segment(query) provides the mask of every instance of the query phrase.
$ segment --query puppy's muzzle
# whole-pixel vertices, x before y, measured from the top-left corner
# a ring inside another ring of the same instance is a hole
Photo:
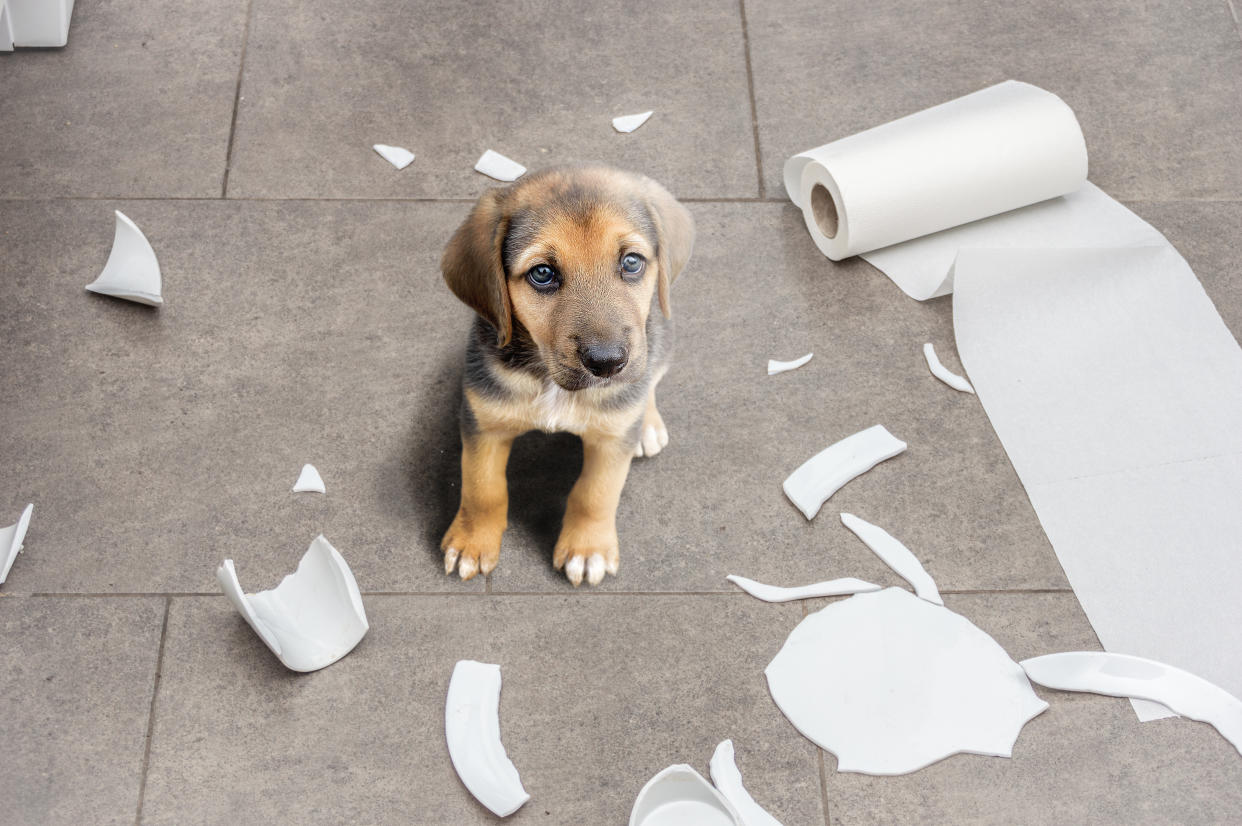
[[[617,342],[597,343],[581,343],[578,348],[578,356],[583,366],[592,374],[601,378],[608,378],[622,371],[628,362],[628,349],[624,344]]]

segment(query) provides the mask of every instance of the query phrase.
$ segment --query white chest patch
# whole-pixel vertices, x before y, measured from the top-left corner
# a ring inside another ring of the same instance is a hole
[[[536,398],[533,405],[535,411],[536,427],[546,432],[556,432],[564,430],[576,432],[582,428],[577,413],[577,402],[571,393],[552,382],[548,382]]]

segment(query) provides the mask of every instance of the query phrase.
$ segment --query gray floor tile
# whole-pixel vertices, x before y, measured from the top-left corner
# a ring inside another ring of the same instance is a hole
[[[532,169],[573,161],[601,161],[648,173],[682,196],[753,196],[758,192],[740,15],[735,0],[712,0],[685,11],[672,6],[607,2],[584,5],[563,0],[514,4],[493,0],[468,5],[442,0],[407,8],[372,0],[328,8],[289,0],[255,0],[228,191],[232,196],[389,197],[474,197],[494,183],[471,169],[485,148],[495,149]],[[399,173],[370,149],[376,143],[403,145],[418,156],[413,165]],[[648,110],[657,112],[646,125],[628,136],[613,132],[611,118]]]
[[[1059,0],[1055,3],[997,4],[963,0],[918,4],[853,0],[808,3],[797,0],[747,0],[746,8],[767,195],[784,197],[779,174],[788,156],[1010,78],[1028,81],[1059,94],[1077,113],[1090,151],[1091,179],[1118,198],[1242,197],[1242,43],[1226,2],[1191,3],[1165,0],[1137,4],[1108,0]]]
[[[600,595],[594,597],[370,597],[366,603],[372,630],[353,653],[324,671],[299,676],[284,670],[222,598],[178,598],[172,605],[142,822],[147,824],[240,822],[465,824],[497,821],[471,798],[454,774],[443,740],[443,706],[449,675],[459,658],[499,663],[502,667],[501,726],[502,740],[532,799],[510,819],[513,823],[623,824],[637,791],[658,769],[686,761],[703,772],[717,741],[732,736],[751,793],[788,825],[823,823],[816,750],[787,725],[768,696],[762,670],[800,614],[797,606],[769,606],[742,596],[634,597]]]
[[[220,195],[241,54],[246,0],[200,3],[80,0],[74,8],[68,46],[62,49],[24,50],[0,54],[0,86],[3,90],[4,114],[0,122],[0,197],[92,196],[123,197],[216,196]]]
[[[0,820],[10,824],[132,824],[137,810],[151,699],[164,613],[163,598],[82,599],[0,597],[0,741],[4,757],[0,761],[0,799],[4,802]]]

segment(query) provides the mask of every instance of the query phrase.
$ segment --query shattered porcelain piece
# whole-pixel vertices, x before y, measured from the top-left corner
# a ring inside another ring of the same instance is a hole
[[[838,490],[854,478],[868,471],[881,462],[899,454],[907,448],[906,443],[897,439],[881,425],[876,425],[837,442],[806,461],[783,482],[783,489],[788,497],[808,520],[812,519],[823,504]]]
[[[85,287],[89,291],[152,306],[162,305],[162,283],[160,267],[154,251],[145,236],[133,221],[119,211],[115,211],[116,218],[113,245],[108,259],[103,270],[94,282]]]
[[[476,163],[474,169],[494,179],[504,182],[514,182],[527,171],[524,166],[488,148]]]
[[[311,543],[294,573],[285,577],[275,589],[248,595],[242,591],[232,559],[225,559],[217,571],[217,577],[229,600],[261,639],[287,668],[301,672],[315,671],[334,663],[352,650],[369,629],[359,590],[351,570],[333,546],[321,534]]]
[[[937,605],[944,605],[935,583],[914,554],[899,541],[884,530],[851,514],[841,513],[841,521],[850,530],[899,575],[914,587],[917,596]]]
[[[26,506],[16,523],[4,528],[0,528],[0,585],[5,582],[18,554],[22,550],[25,537],[33,511],[33,503]]]
[[[844,578],[800,586],[789,587],[773,586],[735,575],[727,575],[727,579],[741,588],[752,596],[767,602],[778,603],[810,598],[849,595],[880,590],[881,586],[853,578]]]
[[[1087,692],[1156,702],[1185,717],[1212,725],[1242,754],[1242,701],[1211,682],[1178,668],[1140,657],[1102,652],[1064,652],[1027,659],[1020,663],[1031,681],[1049,688],[1068,691]]]
[[[1023,725],[1048,707],[1033,691],[1022,668],[988,635],[965,618],[897,587],[840,600],[807,617],[796,627],[765,671],[772,697],[785,716],[806,737],[837,756],[838,771],[882,775],[910,773],[958,752],[1008,757]]]
[[[629,820],[629,826],[745,826],[726,799],[693,768],[685,764],[675,764],[659,772],[645,784],[635,801]]]
[[[304,465],[296,482],[292,489],[293,492],[311,492],[326,493],[326,489],[321,476],[315,467],[309,463]]]
[[[765,810],[755,801],[744,787],[741,775],[735,763],[733,743],[727,739],[718,744],[709,764],[710,775],[715,786],[735,810],[744,826],[783,826],[780,822]]]
[[[530,797],[522,785],[517,769],[508,758],[500,739],[499,720],[499,700],[501,688],[501,673],[499,665],[463,660],[456,664],[449,684],[445,712],[446,741],[453,766],[463,783],[475,798],[496,815],[505,817],[517,811]]]
[[[380,144],[375,144],[372,148],[386,160],[399,170],[406,168],[414,159],[416,155],[403,147]]]
[[[644,124],[652,115],[654,111],[648,111],[643,113],[632,115],[615,117],[612,121],[612,125],[617,132],[624,133],[631,133]]]
[[[974,389],[967,379],[950,371],[941,363],[936,354],[932,343],[928,342],[924,344],[923,351],[928,367],[933,375],[947,385],[959,391],[974,394]]]
[[[770,376],[796,369],[804,365],[810,361],[814,353],[808,353],[797,359],[789,361],[779,361],[770,359],[767,363],[767,374]]]

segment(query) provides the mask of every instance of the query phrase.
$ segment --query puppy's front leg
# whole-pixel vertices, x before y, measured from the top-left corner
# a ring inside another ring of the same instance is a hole
[[[584,571],[590,584],[599,584],[606,572],[616,575],[619,563],[619,547],[616,529],[616,511],[634,452],[632,442],[624,438],[588,434],[583,437],[584,459],[582,472],[570,494],[560,536],[555,548],[553,560],[555,569],[564,569],[569,580],[576,586],[582,582]]]
[[[501,433],[478,432],[468,436],[463,433],[462,472],[462,491],[459,511],[442,541],[446,574],[451,574],[456,564],[462,580],[470,580],[478,571],[488,575],[498,563],[502,534],[507,526],[508,493],[505,473],[514,435]]]

